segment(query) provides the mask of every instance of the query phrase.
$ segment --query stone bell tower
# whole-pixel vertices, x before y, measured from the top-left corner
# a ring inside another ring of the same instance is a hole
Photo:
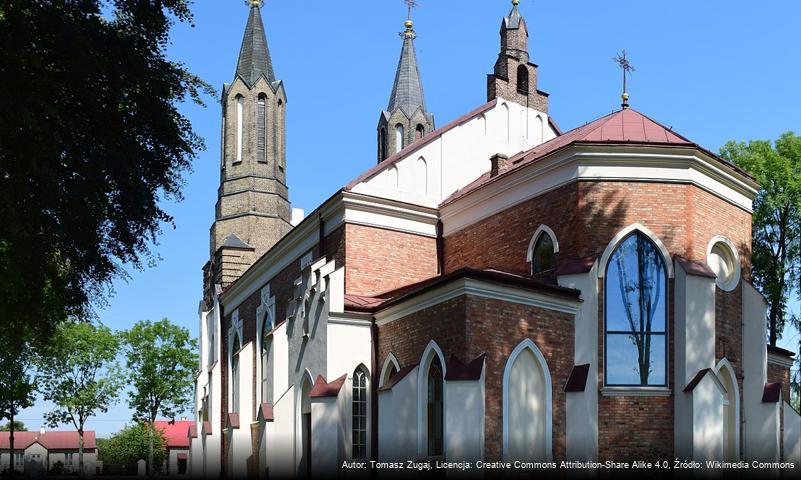
[[[545,113],[548,113],[548,94],[537,89],[537,65],[530,61],[528,46],[528,32],[526,23],[518,8],[519,0],[512,0],[512,10],[502,21],[500,32],[501,42],[501,49],[492,74],[488,75],[488,84],[487,91],[488,101],[500,97]]]
[[[228,286],[291,229],[291,211],[286,183],[285,138],[285,120],[286,98],[283,83],[275,77],[261,14],[262,0],[249,0],[250,9],[233,82],[224,85],[222,95],[222,150],[220,183],[215,218],[210,233],[210,260],[204,269],[205,292],[209,293],[212,285]]]

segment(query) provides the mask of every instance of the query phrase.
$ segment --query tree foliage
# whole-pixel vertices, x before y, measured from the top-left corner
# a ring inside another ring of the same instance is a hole
[[[129,406],[134,412],[134,421],[152,426],[159,415],[174,420],[177,415],[191,409],[193,398],[194,375],[198,366],[197,341],[191,338],[188,330],[173,324],[166,318],[157,322],[145,321],[138,322],[129,330],[121,333],[125,340],[126,362],[130,377]],[[147,465],[154,465],[153,447]]]
[[[14,433],[16,425],[15,417],[23,409],[32,405],[34,400],[34,381],[30,373],[31,361],[31,352],[29,344],[9,335],[0,336],[0,420],[5,419],[10,420],[5,426],[10,430],[9,454],[15,449]]]
[[[787,302],[794,293],[798,294],[801,277],[801,137],[787,131],[774,142],[759,140],[747,142],[728,142],[721,150],[721,156],[752,174],[762,188],[754,203],[752,257],[754,284],[766,298],[769,306],[768,317],[769,344],[774,345],[780,338],[786,322],[791,319],[787,307]]]
[[[28,431],[25,425],[22,421],[16,420],[13,422],[14,432],[26,432]],[[12,424],[10,422],[0,426],[0,432],[10,432]]]
[[[120,466],[125,465],[136,465],[138,460],[148,458],[148,428],[143,424],[134,424],[123,429],[108,439],[97,439],[97,446],[98,459],[103,461],[104,465]],[[157,468],[162,464],[165,457],[165,447],[166,441],[161,431],[157,430],[154,439],[154,464]]]
[[[105,413],[115,403],[123,383],[123,377],[116,360],[120,342],[118,337],[107,327],[79,321],[68,321],[58,325],[51,343],[36,356],[38,390],[43,394],[44,400],[54,402],[55,408],[44,415],[48,423],[52,428],[64,423],[71,423],[79,433],[79,471],[83,472],[83,441],[84,425],[89,418],[99,413]]]
[[[123,264],[139,268],[153,260],[152,247],[162,226],[172,222],[170,215],[159,206],[160,199],[181,197],[182,176],[203,144],[177,106],[188,99],[201,103],[201,95],[213,90],[179,63],[165,57],[170,28],[176,22],[191,22],[190,0],[11,0],[0,2],[0,140],[0,306],[10,335],[18,332],[14,325],[29,325],[37,338],[47,338],[53,325],[72,316],[84,319],[91,301],[105,298],[111,279],[124,275]]]

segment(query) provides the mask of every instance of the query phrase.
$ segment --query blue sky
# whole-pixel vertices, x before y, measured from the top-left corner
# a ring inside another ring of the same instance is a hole
[[[801,60],[797,21],[801,16],[801,2],[710,1],[570,0],[556,2],[522,0],[520,7],[529,27],[532,61],[539,65],[539,88],[550,93],[550,113],[563,130],[573,128],[620,107],[621,74],[610,58],[625,48],[636,69],[629,82],[632,106],[715,152],[728,140],[774,139],[787,130],[801,132]],[[287,94],[287,143],[288,183],[292,205],[310,211],[355,176],[375,163],[375,130],[380,111],[386,107],[401,46],[400,33],[406,12],[403,0],[268,0],[262,10],[276,75],[285,82]],[[155,250],[163,260],[145,271],[130,271],[131,280],[115,282],[116,294],[99,313],[102,322],[115,329],[125,329],[138,320],[168,318],[197,334],[202,265],[208,260],[208,230],[213,219],[219,175],[221,113],[217,98],[209,98],[206,109],[187,104],[182,109],[208,144],[186,176],[185,201],[165,206],[175,218],[175,229],[166,225]],[[486,74],[491,71],[499,49],[498,28],[510,5],[508,0],[425,0],[415,13],[416,45],[428,108],[441,126],[486,101]],[[168,54],[220,90],[224,82],[232,80],[248,10],[242,0],[197,0],[193,26],[176,24]],[[117,407],[87,423],[103,437],[116,431],[131,419],[123,399]],[[47,405],[40,402],[19,416],[30,429],[38,428]]]

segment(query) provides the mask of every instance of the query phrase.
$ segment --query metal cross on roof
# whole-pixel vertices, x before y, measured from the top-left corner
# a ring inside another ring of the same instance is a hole
[[[407,6],[407,20],[411,20],[412,10],[417,7],[422,6],[415,0],[404,0]]]
[[[629,96],[627,92],[627,74],[636,71],[634,67],[628,60],[626,51],[622,49],[622,54],[612,58],[613,61],[619,65],[623,72],[623,92],[621,96],[622,100],[622,108],[628,108],[628,100]]]

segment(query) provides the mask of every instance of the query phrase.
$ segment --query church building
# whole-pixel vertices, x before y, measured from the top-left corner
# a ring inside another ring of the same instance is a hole
[[[286,178],[293,165],[287,158],[285,120],[287,93],[272,64],[259,0],[252,0],[234,78],[222,91],[222,150],[219,188],[200,309],[200,364],[196,382],[196,421],[190,428],[189,473],[194,476],[300,476],[336,474],[344,461],[435,459],[454,461],[720,460],[801,461],[801,421],[788,402],[792,352],[766,346],[766,302],[750,282],[752,205],[760,187],[748,173],[630,106],[625,92],[622,108],[570,131],[561,131],[549,114],[549,94],[538,89],[538,67],[530,56],[528,27],[516,0],[500,23],[500,50],[487,81],[487,102],[438,129],[427,106],[416,54],[414,24],[406,21],[395,79],[386,109],[378,105],[377,162],[304,217],[291,207]]]

